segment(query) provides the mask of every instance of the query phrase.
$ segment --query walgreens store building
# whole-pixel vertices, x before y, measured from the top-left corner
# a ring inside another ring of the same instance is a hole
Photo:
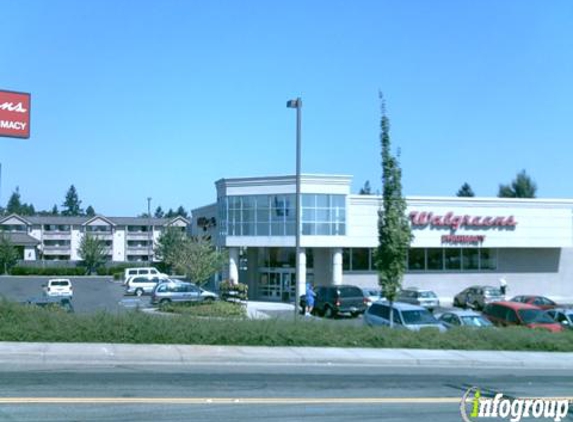
[[[562,302],[573,301],[573,200],[435,197],[407,197],[408,213],[414,237],[408,257],[408,268],[403,285],[433,290],[446,302],[466,287],[477,284],[499,285],[499,278],[504,277],[508,283],[508,295],[541,294]],[[295,176],[222,179],[216,182],[217,202],[193,211],[192,232],[210,234],[218,246],[226,248],[229,253],[228,266],[223,276],[249,285],[249,296],[254,299],[278,301],[293,299],[297,280],[295,272]],[[298,279],[300,292],[304,292],[307,280],[319,285],[350,284],[366,287],[377,286],[377,276],[372,255],[378,243],[377,221],[382,198],[374,195],[355,195],[350,193],[351,177],[334,175],[302,175],[302,198],[301,273]]]

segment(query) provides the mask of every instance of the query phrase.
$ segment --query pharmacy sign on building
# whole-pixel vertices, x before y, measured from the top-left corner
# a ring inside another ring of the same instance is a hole
[[[0,90],[0,137],[9,137],[22,138],[26,139],[30,137],[30,117],[31,95],[27,93]]]

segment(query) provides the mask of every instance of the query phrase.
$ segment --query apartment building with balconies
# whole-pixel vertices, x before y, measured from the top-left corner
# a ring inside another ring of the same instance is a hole
[[[0,232],[7,236],[19,251],[20,257],[23,261],[52,260],[81,261],[79,250],[82,238],[87,234],[92,235],[103,241],[106,249],[106,260],[116,262],[133,262],[156,261],[154,250],[161,235],[168,227],[175,227],[186,232],[190,222],[183,217],[165,218],[125,217],[108,217],[99,215],[91,217],[85,216],[78,217],[62,216],[22,216],[13,214],[0,219]]]

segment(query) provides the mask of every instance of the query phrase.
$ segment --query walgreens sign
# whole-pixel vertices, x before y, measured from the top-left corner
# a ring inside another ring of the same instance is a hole
[[[0,90],[0,136],[22,138],[28,139],[30,135],[30,113],[31,97],[29,93],[24,93]]]
[[[511,229],[516,227],[517,223],[513,215],[507,216],[491,216],[469,215],[457,215],[453,212],[449,212],[443,215],[435,214],[432,212],[424,212],[412,211],[409,215],[410,222],[414,228],[421,229],[427,227],[449,229],[453,231],[463,227],[467,229],[477,229],[502,228]]]

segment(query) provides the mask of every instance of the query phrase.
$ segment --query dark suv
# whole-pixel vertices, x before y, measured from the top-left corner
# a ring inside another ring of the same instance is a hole
[[[367,301],[361,288],[351,285],[339,285],[335,286],[319,286],[315,287],[315,291],[316,295],[313,313],[330,318],[334,317],[339,314],[349,314],[354,317],[365,312],[367,305]],[[300,301],[300,306],[304,311],[306,304],[306,298],[303,294]]]

